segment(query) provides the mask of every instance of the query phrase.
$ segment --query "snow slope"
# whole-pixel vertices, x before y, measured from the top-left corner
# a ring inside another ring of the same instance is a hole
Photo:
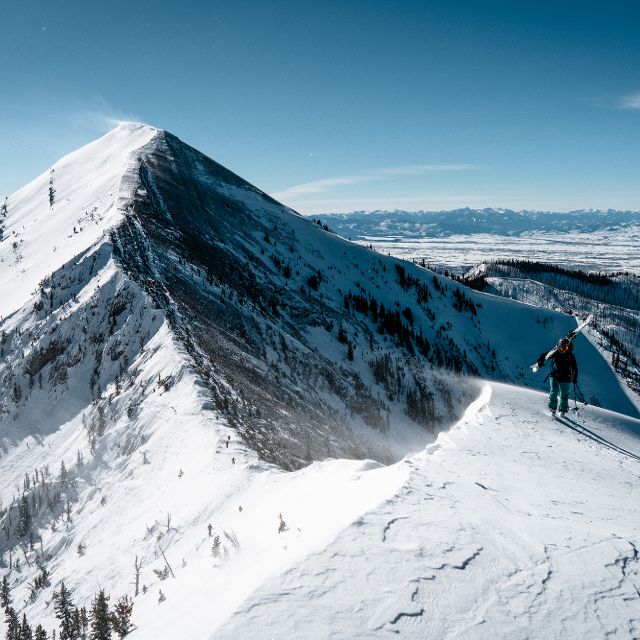
[[[459,423],[423,452],[396,464],[405,470],[407,479],[394,495],[350,524],[326,549],[309,555],[305,560],[260,587],[211,638],[272,637],[373,638],[398,637],[425,638],[640,638],[640,421],[599,409],[585,408],[562,423],[545,416],[543,394],[491,382]]]
[[[118,199],[128,196],[127,171],[134,162],[134,153],[157,133],[156,129],[143,125],[124,123],[104,136],[59,160],[46,172],[6,199],[7,215],[4,224],[4,238],[0,243],[0,319],[19,308],[27,299],[44,277],[99,240],[107,229],[122,218]],[[49,202],[49,184],[51,178],[55,192],[53,207]]]
[[[428,605],[436,633],[459,633],[484,614],[493,629],[520,629],[526,622],[480,608],[497,584],[512,594],[539,575],[549,552],[574,605],[597,602],[600,618],[611,625],[613,601],[597,595],[623,570],[625,584],[636,579],[633,549],[611,565],[593,564],[588,584],[574,584],[561,552],[540,550],[542,540],[569,545],[561,525],[576,529],[576,542],[593,539],[575,488],[559,488],[560,479],[579,478],[594,502],[592,518],[616,519],[616,535],[635,542],[637,460],[542,418],[544,395],[458,375],[464,372],[532,385],[542,383],[527,368],[540,351],[575,324],[575,318],[467,290],[433,273],[349,243],[294,213],[170,134],[137,125],[125,125],[54,166],[54,207],[48,205],[49,173],[8,199],[8,242],[2,242],[4,315],[0,323],[0,570],[9,579],[15,608],[51,631],[55,625],[51,596],[64,580],[78,605],[87,607],[100,587],[115,599],[125,593],[135,596],[135,637],[150,638],[270,637],[295,629],[298,637],[324,637],[321,622],[338,638],[407,628],[407,635],[422,638]],[[597,350],[582,336],[577,344],[585,393],[609,408],[633,414],[635,410]],[[638,420],[591,408],[583,410],[589,425],[626,450],[637,451]],[[561,624],[547,577],[533,606],[547,613],[551,638]],[[404,323],[400,330],[380,323],[381,303]],[[431,446],[437,432],[455,421],[484,387],[463,420]],[[624,543],[595,545],[601,561]],[[42,566],[51,576],[43,588],[31,589]],[[597,629],[598,621],[584,616],[583,629]],[[460,622],[456,617],[475,608],[477,617]],[[429,348],[418,351],[417,335],[429,339]],[[28,523],[20,514],[25,503],[31,511]]]

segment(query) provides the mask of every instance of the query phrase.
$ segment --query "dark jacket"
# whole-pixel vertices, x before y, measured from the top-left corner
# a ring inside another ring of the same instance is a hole
[[[576,382],[578,377],[578,368],[576,359],[572,351],[563,353],[558,350],[549,359],[552,368],[550,376],[555,378],[558,382]],[[546,354],[542,353],[540,359],[543,360]]]

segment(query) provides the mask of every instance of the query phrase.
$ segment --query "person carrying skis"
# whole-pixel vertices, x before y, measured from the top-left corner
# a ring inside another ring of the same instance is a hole
[[[564,337],[559,340],[555,353],[547,359],[552,360],[552,369],[549,375],[550,383],[550,391],[548,407],[554,416],[558,409],[561,415],[566,415],[568,408],[570,387],[571,383],[577,384],[578,374],[578,368],[576,359],[573,353],[571,339]],[[546,353],[542,353],[538,359],[537,364],[540,369],[545,363],[545,359]],[[558,404],[558,395],[560,396]]]

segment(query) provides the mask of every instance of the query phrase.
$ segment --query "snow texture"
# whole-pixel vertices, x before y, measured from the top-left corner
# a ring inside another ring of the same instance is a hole
[[[471,406],[462,420],[423,452],[396,464],[405,470],[406,480],[393,496],[357,519],[320,553],[310,554],[303,562],[260,587],[212,638],[248,637],[257,628],[259,638],[286,636],[341,638],[429,637],[450,638],[636,638],[640,632],[640,581],[638,473],[640,458],[640,421],[590,407],[556,421],[543,413],[544,396],[531,391],[491,382]]]
[[[640,424],[636,407],[587,334],[575,340],[583,389],[591,404],[559,422],[545,415],[546,394],[521,387],[542,384],[528,369],[535,357],[576,324],[573,317],[465,289],[428,271],[349,243],[296,214],[164,131],[127,123],[68,157],[8,200],[4,242],[0,243],[2,307],[0,358],[0,573],[8,576],[16,609],[53,630],[52,594],[64,580],[77,604],[87,606],[97,591],[135,595],[133,638],[391,637],[634,638],[640,634],[639,486]],[[366,297],[397,311],[431,342],[427,354],[417,353],[408,327],[404,339],[380,330],[370,311],[357,310]],[[23,496],[32,507],[32,521],[24,533],[18,516]],[[31,589],[40,566],[47,567],[51,580],[41,589]],[[141,566],[136,594],[134,564]]]
[[[337,233],[364,245],[372,244],[379,250],[406,259],[426,260],[429,265],[459,273],[486,260],[521,259],[560,263],[564,266],[588,270],[627,271],[640,274],[640,211],[584,210],[567,212],[514,211],[506,209],[465,209],[431,212],[385,211],[316,214]]]

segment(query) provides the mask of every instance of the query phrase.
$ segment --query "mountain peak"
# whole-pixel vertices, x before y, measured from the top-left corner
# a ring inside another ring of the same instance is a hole
[[[122,121],[117,121],[117,123],[113,130],[118,130],[135,132],[141,129],[145,129],[157,132],[162,130],[146,123],[131,121],[120,120]]]
[[[3,292],[0,308],[0,317],[19,308],[42,279],[67,261],[85,251],[97,242],[108,228],[118,221],[120,197],[134,181],[130,171],[135,167],[135,154],[158,134],[160,130],[138,123],[122,123],[101,137],[61,158],[41,175],[5,200],[6,212],[2,220],[0,239],[0,288]]]

